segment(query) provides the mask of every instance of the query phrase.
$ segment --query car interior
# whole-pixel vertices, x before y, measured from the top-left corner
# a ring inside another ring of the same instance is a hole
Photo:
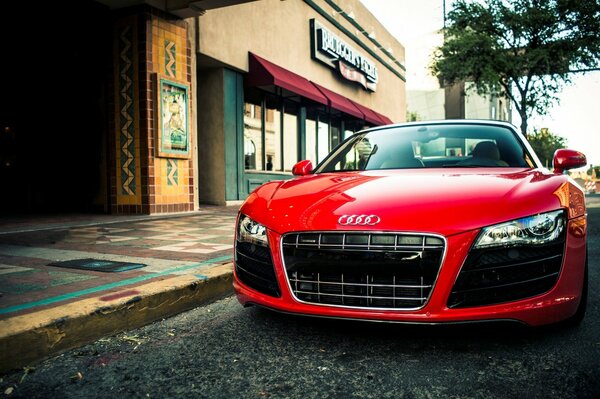
[[[320,171],[430,168],[475,167],[534,167],[533,163],[525,148],[511,130],[500,127],[484,127],[477,125],[445,125],[396,129],[385,129],[368,132],[355,137],[350,137],[346,145],[342,144],[323,165]]]
[[[481,141],[475,145],[470,158],[457,162],[456,166],[509,166],[508,163],[501,159],[498,147],[494,141]]]

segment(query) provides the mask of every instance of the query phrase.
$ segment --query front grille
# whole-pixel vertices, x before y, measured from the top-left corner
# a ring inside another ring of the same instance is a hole
[[[268,295],[276,297],[280,297],[281,295],[275,274],[273,263],[269,248],[249,243],[237,241],[236,245],[235,260],[235,265],[236,275],[242,283],[255,290]]]
[[[556,283],[560,273],[563,258],[564,244],[564,239],[557,243],[539,247],[523,246],[507,248],[499,248],[471,250],[455,283],[448,301],[448,307],[455,308],[489,305],[529,298],[549,291]]]
[[[356,308],[417,309],[425,305],[431,293],[440,268],[444,250],[444,239],[435,236],[388,233],[365,233],[349,232],[343,233],[312,232],[287,234],[282,239],[282,251],[286,273],[293,295],[302,302]]]

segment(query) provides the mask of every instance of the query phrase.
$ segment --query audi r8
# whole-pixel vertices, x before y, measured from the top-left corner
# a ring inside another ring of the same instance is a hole
[[[444,323],[510,320],[534,326],[563,321],[580,322],[585,314],[587,291],[586,209],[583,191],[565,171],[587,165],[583,153],[562,148],[555,153],[552,171],[545,169],[527,141],[511,124],[493,121],[441,121],[390,125],[361,131],[347,138],[315,167],[307,159],[294,165],[292,180],[268,182],[254,191],[240,208],[235,238],[234,289],[242,305],[257,305],[279,311],[314,316],[414,323]]]

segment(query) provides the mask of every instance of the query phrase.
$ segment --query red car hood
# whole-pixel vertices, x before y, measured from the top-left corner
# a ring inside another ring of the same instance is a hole
[[[363,230],[419,232],[439,233],[446,236],[517,218],[560,208],[558,197],[552,194],[568,178],[541,170],[508,168],[488,169],[433,169],[330,173],[302,177],[287,181],[268,183],[252,193],[240,211],[271,229],[281,233],[306,230]],[[381,221],[376,226],[342,226],[337,222],[342,215],[377,215]]]

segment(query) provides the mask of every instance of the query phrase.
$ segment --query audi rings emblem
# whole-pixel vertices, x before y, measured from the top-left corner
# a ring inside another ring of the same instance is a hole
[[[350,225],[355,226],[361,225],[362,226],[372,226],[378,224],[381,220],[379,216],[375,215],[342,215],[338,220],[338,224],[346,226]]]

